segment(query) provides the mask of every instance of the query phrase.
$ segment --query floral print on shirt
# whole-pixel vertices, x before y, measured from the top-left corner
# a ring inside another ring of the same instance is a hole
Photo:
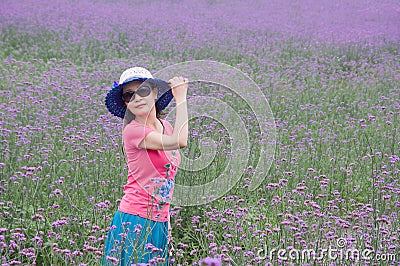
[[[156,184],[155,188],[153,192],[153,196],[154,196],[158,203],[157,209],[159,209],[163,208],[163,204],[170,203],[172,199],[172,194],[174,186],[174,182],[170,179],[168,180],[164,178],[158,177],[160,178],[153,178],[152,181]],[[161,184],[161,185],[158,184],[162,183]]]
[[[164,167],[166,170],[166,178],[161,177],[157,177],[152,179],[152,182],[155,186],[154,190],[152,194],[156,199],[158,203],[157,209],[161,209],[166,204],[171,202],[174,185],[174,183],[173,179],[167,179],[171,176],[171,172],[175,175],[178,169],[178,161],[176,155],[176,151],[172,151],[172,156],[170,159],[170,163],[165,164]]]

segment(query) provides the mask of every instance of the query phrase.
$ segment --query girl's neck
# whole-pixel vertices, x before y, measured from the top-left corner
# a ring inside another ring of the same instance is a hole
[[[160,122],[163,127],[163,125],[160,120],[156,117],[150,116],[147,117],[141,118],[142,117],[137,117],[135,118],[136,122],[140,123],[152,128],[153,129],[157,131],[159,130],[159,127]]]

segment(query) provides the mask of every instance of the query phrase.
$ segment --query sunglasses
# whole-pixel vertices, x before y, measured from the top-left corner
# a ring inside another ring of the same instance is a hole
[[[122,98],[124,102],[128,103],[135,98],[135,94],[137,94],[141,97],[145,97],[149,96],[152,90],[152,88],[147,86],[141,86],[143,87],[139,87],[136,91],[130,91],[123,93]]]

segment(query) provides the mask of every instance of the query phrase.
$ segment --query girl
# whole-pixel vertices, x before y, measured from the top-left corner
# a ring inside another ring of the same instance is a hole
[[[169,220],[169,209],[174,187],[174,179],[181,159],[178,150],[186,146],[188,138],[188,119],[186,99],[188,86],[188,80],[182,77],[175,77],[166,82],[162,80],[153,78],[149,71],[140,67],[134,67],[123,72],[118,83],[113,86],[106,96],[106,106],[111,113],[124,119],[123,140],[127,158],[128,168],[128,181],[124,188],[124,195],[110,225],[102,261],[102,265],[127,265],[145,263],[145,265],[168,265],[168,237],[170,229]],[[174,97],[176,104],[176,119],[174,127],[167,121],[162,118],[162,111],[168,104]]]

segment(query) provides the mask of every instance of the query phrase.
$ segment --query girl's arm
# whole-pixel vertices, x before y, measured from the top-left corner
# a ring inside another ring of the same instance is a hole
[[[186,97],[187,93],[188,85],[188,80],[181,77],[174,77],[170,81],[172,92],[176,102],[176,119],[173,133],[171,136],[159,133],[154,131],[149,133],[143,140],[138,146],[145,149],[158,150],[173,150],[186,147],[188,139],[188,117]]]

